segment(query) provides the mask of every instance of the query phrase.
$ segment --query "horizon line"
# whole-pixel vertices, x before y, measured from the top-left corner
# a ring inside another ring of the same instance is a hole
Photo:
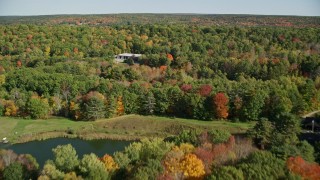
[[[106,13],[100,14],[102,13],[83,14],[79,13],[80,14],[74,13],[67,14],[69,13],[63,14],[48,14],[30,15],[0,15],[0,17],[29,17],[48,16],[73,16],[81,16],[100,15],[124,15],[128,14],[128,15],[132,14],[137,15],[149,14],[158,15],[227,15],[246,16],[282,16],[301,17],[320,17],[320,16],[310,15],[297,15],[281,14],[283,15],[275,14],[233,14],[209,13],[155,13],[149,12],[151,13],[145,12],[139,13],[124,13],[120,12],[122,13]]]

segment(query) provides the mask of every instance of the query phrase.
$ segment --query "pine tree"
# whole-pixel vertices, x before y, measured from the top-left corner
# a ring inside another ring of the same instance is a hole
[[[145,99],[143,108],[145,109],[143,109],[145,114],[153,114],[154,112],[155,106],[156,102],[155,104],[155,99],[153,94],[149,92],[146,97],[146,101]]]

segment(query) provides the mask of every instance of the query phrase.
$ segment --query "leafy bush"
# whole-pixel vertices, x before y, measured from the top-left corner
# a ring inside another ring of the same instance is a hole
[[[136,172],[133,172],[133,179],[139,180],[142,179],[155,179],[163,170],[163,168],[161,162],[158,160],[150,159],[152,160],[148,160],[145,166],[141,167],[138,168]]]
[[[174,143],[178,145],[182,144],[183,143],[189,143],[195,146],[198,145],[199,141],[198,140],[199,133],[195,130],[183,130],[179,135],[174,137],[173,140]]]
[[[71,146],[73,145],[67,144],[69,145],[60,145],[53,149],[52,149],[54,156],[54,163],[58,169],[65,172],[69,172],[74,170],[79,164],[78,156],[75,149]]]
[[[231,135],[231,133],[229,131],[221,129],[215,129],[217,130],[213,130],[209,132],[210,137],[211,135],[212,141],[215,145],[216,144],[227,142]]]
[[[23,179],[23,167],[20,163],[16,162],[15,162],[13,163],[12,163],[4,169],[3,174],[3,178],[7,180],[16,180]]]
[[[32,118],[36,119],[41,118],[46,118],[48,114],[49,110],[49,105],[46,99],[35,98],[31,98],[27,103],[26,106],[27,110],[31,117]]]
[[[244,176],[242,170],[240,169],[238,169],[232,166],[225,166],[215,169],[214,170],[212,174],[208,177],[208,180],[244,180]]]
[[[306,160],[311,162],[315,160],[314,153],[314,149],[312,145],[311,145],[306,141],[302,141],[295,145],[289,144],[285,144],[281,146],[273,146],[270,150],[275,156],[281,159],[285,160],[290,157],[295,156],[300,156]]]
[[[110,179],[109,175],[106,169],[105,170],[105,165],[99,159],[95,154],[91,153],[91,154],[84,155],[80,163],[79,168],[82,175],[84,177],[87,179],[98,179],[105,180]]]
[[[271,179],[275,179],[284,178],[286,174],[285,161],[282,160],[275,157],[272,153],[265,151],[257,151],[248,156],[248,158],[244,159],[241,163],[237,165],[237,168],[241,169],[243,172],[244,178],[247,179],[264,180],[267,178]]]
[[[318,142],[316,142],[314,146],[315,154],[315,158],[316,162],[320,164],[320,141]]]

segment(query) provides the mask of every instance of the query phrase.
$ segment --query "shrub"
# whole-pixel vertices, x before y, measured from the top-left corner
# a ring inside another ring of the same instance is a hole
[[[211,176],[208,177],[208,180],[244,180],[244,178],[242,170],[231,166],[225,166],[223,167],[222,167],[215,169],[211,175]]]
[[[27,111],[30,114],[31,118],[37,119],[40,118],[46,118],[49,112],[49,105],[46,99],[35,98],[31,98],[27,103],[26,105]]]
[[[242,170],[244,175],[245,179],[249,179],[262,180],[266,179],[266,177],[270,179],[280,179],[285,177],[286,170],[285,169],[285,162],[282,160],[275,157],[272,153],[264,151],[257,151],[248,156],[243,162],[237,165],[238,168]]]
[[[3,178],[7,180],[16,180],[23,179],[23,166],[19,163],[16,162],[12,163],[4,169],[3,174]]]
[[[211,135],[212,141],[215,145],[216,144],[227,142],[231,135],[231,133],[229,131],[220,129],[216,129],[218,130],[213,130],[209,132],[210,137]]]
[[[199,133],[195,130],[183,130],[178,136],[174,137],[173,142],[178,145],[179,145],[183,143],[189,143],[195,146],[198,145],[199,141],[198,142],[198,137]]]

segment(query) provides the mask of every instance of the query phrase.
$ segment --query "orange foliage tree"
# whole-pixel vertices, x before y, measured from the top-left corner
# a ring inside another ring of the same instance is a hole
[[[172,55],[171,54],[167,54],[167,58],[171,61],[174,59]]]
[[[163,72],[167,70],[167,66],[163,65],[159,67],[160,71]]]
[[[122,99],[122,96],[119,96],[117,99],[117,115],[120,116],[124,114],[124,107]]]
[[[221,93],[218,93],[214,96],[213,101],[215,109],[214,108],[215,112],[217,118],[224,118],[224,119],[228,117],[228,106],[227,106],[229,101],[227,97],[226,97],[224,93],[220,92]]]
[[[112,172],[120,168],[119,167],[118,165],[110,155],[106,154],[101,158],[101,160],[104,164],[106,169],[108,172]]]
[[[79,51],[77,47],[76,46],[73,50],[74,53],[77,54],[79,53]]]
[[[288,168],[290,172],[300,175],[303,179],[318,180],[320,179],[320,167],[318,164],[314,163],[309,163],[307,162],[302,158],[298,156],[299,157],[290,157],[287,161],[287,168]]]

